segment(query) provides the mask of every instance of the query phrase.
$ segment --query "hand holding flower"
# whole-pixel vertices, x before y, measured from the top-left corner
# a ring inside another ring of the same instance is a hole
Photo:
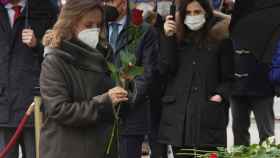
[[[128,99],[128,95],[127,91],[120,87],[116,87],[111,89],[108,91],[108,94],[111,100],[113,105],[115,106],[119,104],[118,103],[127,101]]]
[[[220,95],[215,95],[211,97],[210,100],[210,101],[214,102],[221,103],[223,99],[222,98]]]

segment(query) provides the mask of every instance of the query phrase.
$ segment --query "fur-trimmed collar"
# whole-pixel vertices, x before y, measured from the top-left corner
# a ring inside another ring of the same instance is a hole
[[[228,38],[229,38],[229,29],[230,19],[224,19],[222,20],[221,20],[215,23],[209,33],[210,38],[211,38],[216,41],[220,41],[225,39]]]

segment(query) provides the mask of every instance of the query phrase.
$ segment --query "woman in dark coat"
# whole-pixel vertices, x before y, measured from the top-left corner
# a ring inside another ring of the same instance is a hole
[[[181,148],[195,149],[216,150],[216,147],[226,147],[226,129],[228,121],[228,99],[230,90],[233,62],[231,41],[226,38],[226,33],[222,31],[224,26],[219,23],[218,19],[214,18],[208,0],[182,0],[178,18],[176,16],[177,26],[171,15],[167,17],[164,26],[165,35],[161,40],[161,55],[160,62],[161,73],[165,75],[167,79],[167,84],[165,94],[162,99],[163,108],[162,111],[162,119],[160,124],[159,141],[165,144],[171,144],[177,154],[176,157],[182,152]]]
[[[72,0],[67,2],[63,8],[58,20],[53,29],[44,37],[45,51],[45,58],[43,62],[40,81],[41,93],[45,109],[45,118],[41,132],[40,153],[40,158],[100,158],[104,156],[111,132],[114,119],[114,107],[121,102],[127,101],[127,92],[123,89],[119,87],[113,88],[113,83],[109,76],[105,57],[108,56],[105,44],[102,40],[102,32],[104,28],[102,22],[103,12],[102,8],[97,1],[89,0]],[[116,153],[110,157],[117,157]]]

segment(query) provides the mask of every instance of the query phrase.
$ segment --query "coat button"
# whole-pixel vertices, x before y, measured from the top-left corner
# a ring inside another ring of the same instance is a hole
[[[193,89],[193,92],[197,92],[198,90],[197,86],[196,88],[195,86]]]

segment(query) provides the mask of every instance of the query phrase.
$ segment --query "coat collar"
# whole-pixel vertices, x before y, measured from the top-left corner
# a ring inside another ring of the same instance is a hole
[[[22,12],[24,8],[25,8],[26,2],[25,0],[21,0],[17,5],[22,7],[22,11],[21,9]],[[5,5],[5,8],[8,9],[12,9],[12,8],[14,5],[10,3],[9,3]]]
[[[132,41],[132,37],[129,33],[128,29],[129,25],[126,25],[126,26],[119,35],[118,37],[117,44],[116,52],[118,52]]]
[[[106,61],[104,57],[97,49],[93,49],[89,47],[81,42],[77,40],[68,40],[70,41],[64,40],[66,41],[63,41],[60,48],[45,48],[45,56],[51,54],[56,54],[62,57],[63,59],[79,68],[84,69],[89,71],[104,72],[108,72]]]
[[[1,29],[8,34],[7,35],[10,45],[11,44],[12,46],[14,39],[15,41],[17,37],[18,39],[18,32],[21,31],[23,24],[23,22],[25,18],[26,7],[23,9],[22,14],[17,20],[19,22],[13,27],[15,28],[12,28],[10,22],[8,12],[6,8],[1,3],[0,5],[0,29]]]
[[[9,19],[9,16],[7,11],[5,7],[1,4],[0,5],[0,30],[1,28],[4,32],[11,33],[12,30],[11,27]]]

